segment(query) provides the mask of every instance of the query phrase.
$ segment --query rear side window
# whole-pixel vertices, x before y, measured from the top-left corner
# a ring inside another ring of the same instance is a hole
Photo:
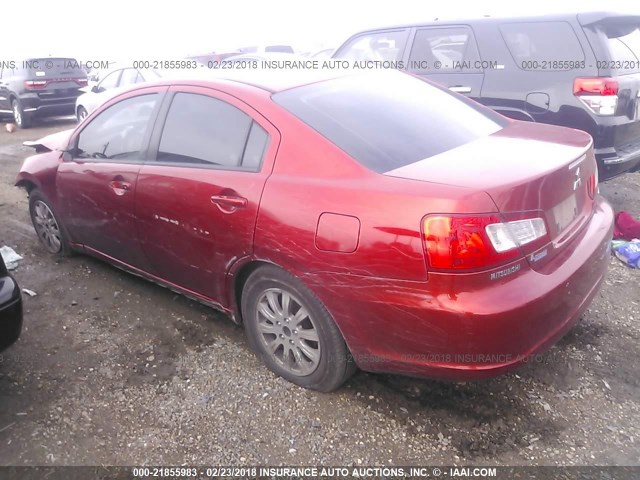
[[[578,39],[571,25],[567,22],[555,21],[549,22],[513,23],[500,25],[500,30],[510,52],[517,66],[524,70],[559,70],[575,68],[575,63],[585,60],[584,52]]]
[[[337,52],[336,58],[352,61],[397,61],[401,60],[408,35],[408,30],[397,30],[395,31],[377,32],[361,35],[353,38]]]
[[[303,121],[367,168],[380,173],[387,172],[455,148],[498,131],[507,124],[508,120],[470,100],[455,96],[448,91],[410,75],[392,69],[340,78],[287,90],[273,95],[273,100]]]
[[[479,57],[475,40],[471,31],[468,27],[457,27],[453,28],[437,28],[421,29],[416,32],[409,60],[409,70],[413,72],[443,73],[458,72],[467,73],[482,72],[476,63]],[[439,66],[434,70],[437,61]]]
[[[242,163],[242,167],[254,170],[258,170],[267,147],[269,138],[268,133],[258,124],[254,121],[252,124],[243,155]]]
[[[177,93],[173,99],[163,130],[157,160],[163,162],[191,164],[228,168],[241,167],[253,121],[249,116],[237,108],[223,101],[205,95],[186,93]],[[257,161],[252,158],[253,168]]]

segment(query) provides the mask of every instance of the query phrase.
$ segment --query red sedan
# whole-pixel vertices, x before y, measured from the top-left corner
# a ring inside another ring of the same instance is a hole
[[[220,309],[245,326],[249,343],[270,369],[298,385],[327,392],[338,387],[358,368],[369,371],[455,379],[487,377],[523,363],[561,337],[584,312],[601,284],[608,266],[613,217],[611,208],[598,193],[596,165],[590,136],[580,131],[509,120],[465,98],[411,76],[393,71],[303,78],[282,74],[236,74],[234,79],[160,83],[140,87],[113,98],[74,129],[33,142],[37,154],[25,160],[16,182],[29,192],[30,212],[36,232],[49,253],[61,255],[77,251],[93,255]]]

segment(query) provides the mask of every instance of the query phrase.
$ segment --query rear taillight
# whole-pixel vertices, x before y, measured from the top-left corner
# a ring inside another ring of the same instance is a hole
[[[46,80],[28,80],[24,82],[25,89],[31,89],[29,90],[40,89],[44,88],[48,85]]]
[[[617,109],[618,99],[619,84],[617,80],[613,78],[595,77],[597,78],[576,78],[574,81],[573,94],[594,113],[598,115],[614,115]]]
[[[546,224],[542,218],[534,218],[503,222],[495,215],[463,216],[430,215],[425,218],[423,234],[428,261],[431,268],[445,270],[475,270],[491,268],[524,256],[520,247],[533,243],[547,236]]]
[[[76,79],[75,82],[79,85],[83,87],[88,85],[88,83],[87,79]]]
[[[598,193],[598,173],[597,168],[594,173],[589,177],[588,184],[587,188],[589,197],[594,200],[596,193]]]

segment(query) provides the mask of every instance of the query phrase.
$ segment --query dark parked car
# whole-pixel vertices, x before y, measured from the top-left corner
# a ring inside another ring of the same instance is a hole
[[[22,324],[22,304],[21,293],[17,283],[8,272],[1,256],[0,257],[0,351],[4,350],[15,342],[20,336]]]
[[[608,267],[613,212],[599,193],[591,137],[577,130],[511,120],[446,89],[395,70],[336,77],[336,72],[259,72],[243,70],[219,80],[166,82],[138,87],[109,100],[72,131],[63,132],[29,144],[41,152],[25,160],[15,183],[28,191],[31,217],[43,245],[54,255],[73,250],[88,253],[223,310],[245,326],[250,344],[272,370],[298,385],[326,391],[340,386],[358,366],[364,370],[450,378],[473,378],[494,375],[527,361],[529,356],[551,345],[577,321],[597,292]]]
[[[379,61],[438,82],[454,91],[464,94],[504,115],[515,119],[563,126],[584,130],[592,136],[601,179],[606,179],[640,167],[640,16],[602,12],[523,17],[489,17],[453,20],[437,19],[427,22],[371,30],[356,34],[345,42],[333,56],[337,59]]]
[[[87,73],[74,58],[34,58],[16,61],[0,61],[0,114],[11,114],[16,125],[21,128],[30,128],[33,118],[39,117],[74,114],[76,98],[81,94],[80,88],[88,86]]]

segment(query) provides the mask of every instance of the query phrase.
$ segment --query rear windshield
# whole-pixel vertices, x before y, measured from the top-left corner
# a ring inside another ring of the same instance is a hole
[[[607,45],[612,62],[612,66],[621,73],[630,73],[640,71],[640,67],[638,63],[640,60],[640,25],[629,25],[625,27],[618,26],[614,27],[604,28],[603,31],[607,39]]]
[[[86,72],[81,68],[81,64],[73,58],[48,58],[37,58],[24,60],[22,63],[23,68],[27,71],[30,76],[37,77],[66,77],[64,76],[77,77],[86,76]]]
[[[433,156],[494,133],[506,125],[509,121],[492,111],[462,96],[458,96],[415,77],[395,71],[380,71],[367,74],[349,76],[295,88],[272,95],[273,100],[324,136],[367,168],[380,173],[387,172]]]

